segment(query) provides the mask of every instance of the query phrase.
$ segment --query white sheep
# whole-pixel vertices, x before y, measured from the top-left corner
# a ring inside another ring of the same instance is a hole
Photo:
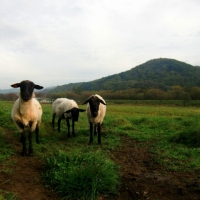
[[[58,116],[58,130],[60,133],[60,124],[62,119],[66,119],[68,130],[67,138],[68,137],[69,139],[70,135],[70,126],[69,119],[72,119],[72,133],[73,137],[75,137],[74,124],[74,122],[77,122],[79,117],[79,112],[83,112],[85,111],[84,109],[80,109],[77,104],[74,100],[72,100],[65,98],[59,98],[55,100],[52,105],[52,125],[54,128],[54,123],[56,115]]]
[[[98,144],[101,144],[101,125],[104,119],[106,112],[106,103],[104,99],[99,95],[96,94],[91,96],[82,104],[86,104],[87,102],[87,106],[86,111],[88,120],[90,127],[90,138],[89,143],[90,145],[93,141],[93,128],[94,130],[94,134],[98,133]],[[94,124],[94,129],[93,127]]]
[[[35,89],[39,89],[39,90],[43,88],[42,86],[34,84],[34,83],[28,80],[26,80],[19,83],[18,83],[11,85],[11,87],[16,88],[20,88],[19,97],[15,102],[12,109],[11,114],[11,116],[13,120],[17,126],[21,134],[20,140],[22,143],[22,153],[20,153],[24,156],[27,155],[26,142],[26,135],[25,128],[28,127],[29,129],[28,137],[29,141],[29,145],[28,154],[30,157],[33,153],[32,140],[32,135],[35,130],[36,134],[36,142],[39,143],[39,136],[38,138],[39,131],[39,127],[41,122],[42,110],[40,103],[35,99],[35,95],[33,91]]]

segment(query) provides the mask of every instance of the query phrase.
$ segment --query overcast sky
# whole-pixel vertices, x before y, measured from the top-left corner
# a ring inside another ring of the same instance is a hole
[[[32,1],[22,0],[0,0],[0,89],[10,89],[10,85],[25,80],[30,80],[45,87],[61,85],[72,83],[90,81],[128,70],[149,60],[157,58],[172,58],[193,65],[200,65],[200,0],[103,0],[36,0]]]

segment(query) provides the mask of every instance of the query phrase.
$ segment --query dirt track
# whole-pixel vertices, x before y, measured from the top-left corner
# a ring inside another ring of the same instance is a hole
[[[197,177],[195,173],[171,173],[167,171],[160,166],[155,164],[153,161],[153,156],[148,151],[148,147],[141,147],[133,140],[125,136],[121,136],[122,142],[122,146],[119,148],[111,151],[111,156],[114,161],[121,166],[120,169],[122,183],[119,189],[119,195],[111,197],[102,196],[98,199],[105,200],[111,199],[122,200],[175,200],[200,200],[200,188],[197,187],[200,185],[200,177]],[[0,190],[3,190],[16,193],[20,200],[58,200],[63,198],[45,187],[42,178],[42,173],[44,169],[42,162],[36,157],[20,157],[21,145],[17,139],[7,132],[5,135],[8,141],[13,142],[16,152],[11,158],[10,161],[12,164],[13,173],[12,174],[0,172]],[[5,165],[0,165],[0,171],[6,167]]]
[[[171,172],[167,171],[160,166],[155,163],[153,157],[148,151],[148,147],[141,147],[133,140],[127,137],[123,136],[121,138],[123,144],[120,149],[112,150],[113,160],[121,166],[121,172],[122,184],[119,190],[119,197],[114,198],[120,200],[124,199],[129,200],[143,200],[147,199],[152,200],[195,200],[200,199],[200,188],[196,187],[200,184],[200,177],[197,177],[195,173],[187,173]]]

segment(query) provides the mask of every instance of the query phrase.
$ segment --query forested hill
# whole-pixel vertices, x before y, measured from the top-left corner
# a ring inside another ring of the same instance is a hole
[[[86,91],[112,90],[116,91],[119,90],[123,90],[133,88],[148,88],[146,89],[155,88],[166,90],[172,86],[190,87],[195,86],[200,86],[200,66],[193,66],[189,64],[172,59],[161,58],[159,59],[154,59],[147,62],[143,64],[137,66],[127,71],[116,74],[110,76],[104,77],[100,79],[88,82],[76,83],[67,84],[62,86],[58,86],[49,92],[62,92],[79,89],[79,90]]]

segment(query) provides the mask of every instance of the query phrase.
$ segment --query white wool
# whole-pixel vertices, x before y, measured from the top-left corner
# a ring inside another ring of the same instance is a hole
[[[55,100],[52,105],[52,114],[53,114],[57,113],[55,114],[60,118],[62,118],[64,112],[68,111],[69,110],[70,110],[75,107],[78,108],[78,107],[77,103],[73,100],[72,100],[65,98],[59,98]],[[68,117],[71,118],[71,113],[65,113],[65,115],[64,113],[66,119]]]
[[[56,109],[61,102],[65,99],[67,98],[57,98],[52,104],[52,112],[53,114],[56,113]]]
[[[92,96],[96,96],[100,99],[105,103],[107,103],[105,101],[100,95],[96,94]]]
[[[33,132],[35,130],[37,123],[38,125],[41,123],[42,109],[40,104],[35,98],[31,98],[29,101],[25,102],[19,97],[15,102],[12,109],[11,116],[13,120],[14,120],[20,131],[21,132],[24,130],[20,128],[16,122],[21,122],[26,126],[28,126],[29,122],[33,122],[31,131]]]

